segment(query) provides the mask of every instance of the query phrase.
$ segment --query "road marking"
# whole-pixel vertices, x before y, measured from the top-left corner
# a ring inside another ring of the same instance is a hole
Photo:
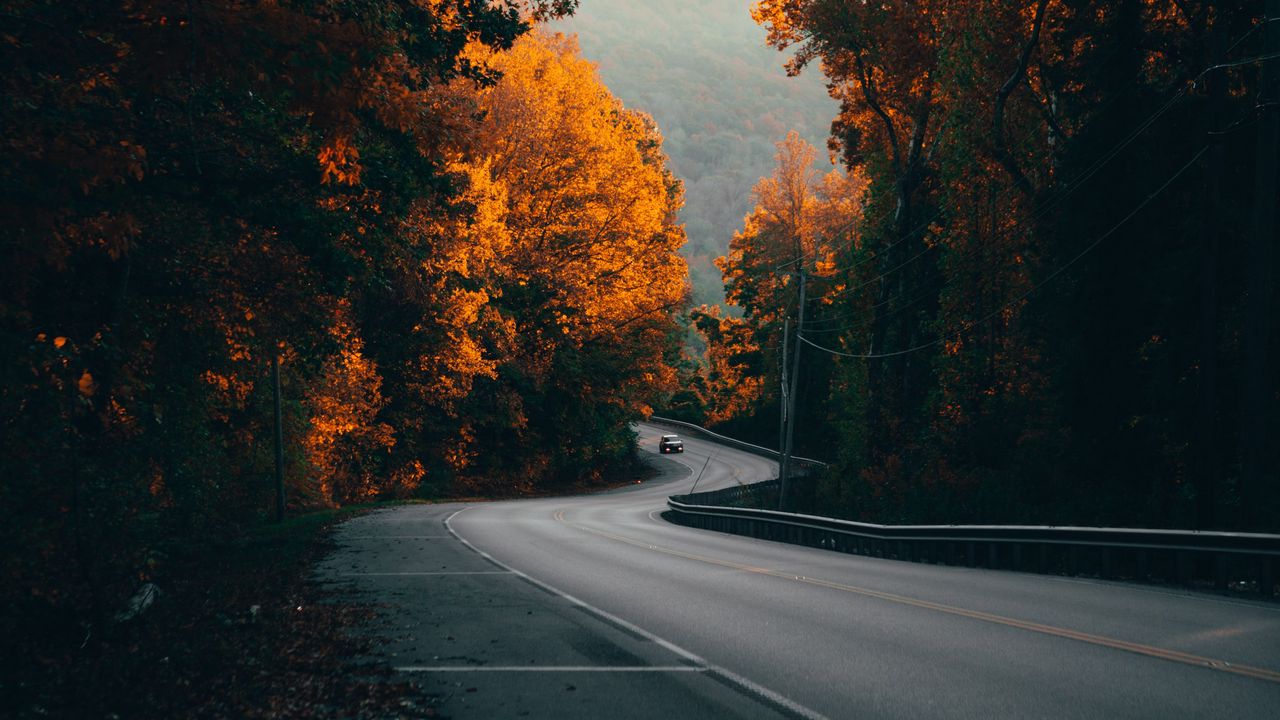
[[[561,510],[556,515],[557,521],[580,530],[638,547],[690,560],[827,588],[901,604],[1092,644],[1142,655],[1240,675],[1280,684],[1280,672],[1187,653],[1068,629],[909,597],[876,590],[758,567],[721,559],[708,557],[660,546],[577,524],[566,520]]]
[[[395,671],[408,673],[427,672],[546,672],[569,673],[592,672],[652,673],[678,672],[706,672],[709,668],[678,665],[676,666],[415,666],[397,667]]]
[[[423,540],[452,539],[452,537],[447,535],[393,535],[389,536],[369,535],[339,535],[336,539],[342,540],[361,539],[359,540],[376,539],[418,539]]]
[[[464,575],[499,575],[512,574],[507,571],[424,571],[422,572],[368,572],[338,573],[342,576],[441,576]]]
[[[830,720],[823,715],[725,668],[709,663],[699,656],[661,637],[526,574],[499,561],[465,539],[452,528],[451,522],[456,516],[470,508],[462,508],[445,519],[444,523],[449,532],[463,544],[495,565],[501,567],[533,584],[582,608],[611,623],[647,639],[679,656],[741,690],[787,713],[806,720]]]

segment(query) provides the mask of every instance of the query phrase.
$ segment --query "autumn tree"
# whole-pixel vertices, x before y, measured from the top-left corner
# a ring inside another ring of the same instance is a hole
[[[677,250],[684,242],[683,228],[676,223],[682,186],[666,169],[659,131],[648,117],[623,107],[600,82],[592,65],[580,57],[573,38],[534,34],[484,61],[503,76],[493,87],[458,94],[453,101],[484,118],[466,138],[469,148],[455,163],[484,194],[473,198],[481,218],[493,218],[493,227],[477,223],[468,235],[476,245],[497,241],[486,291],[495,320],[495,370],[477,385],[463,439],[487,448],[488,459],[480,465],[454,468],[473,482],[518,482],[598,473],[603,459],[616,461],[629,454],[633,438],[627,424],[674,387],[674,370],[666,361],[679,333],[673,318],[687,300],[687,269]]]
[[[834,272],[838,258],[850,254],[857,245],[857,222],[865,190],[865,179],[859,170],[851,175],[836,170],[820,178],[813,167],[816,150],[793,132],[777,143],[774,172],[757,183],[753,193],[756,204],[730,242],[729,253],[716,261],[723,275],[727,301],[742,310],[743,318],[722,317],[718,309],[704,307],[693,313],[694,323],[707,341],[707,385],[712,390],[707,419],[718,423],[754,408],[778,407],[781,370],[792,359],[783,360],[785,321],[789,317],[796,321],[798,271],[808,273],[808,303],[820,305],[828,301],[828,294],[842,291]],[[821,384],[821,375],[808,381]]]
[[[8,638],[27,638],[35,627],[101,625],[139,582],[157,577],[164,543],[200,542],[257,520],[271,496],[269,357],[277,353],[283,361],[288,482],[295,503],[330,503],[410,490],[426,476],[419,433],[391,398],[405,393],[390,315],[382,310],[447,298],[444,310],[466,316],[475,299],[447,280],[449,263],[423,266],[435,248],[415,242],[411,230],[425,214],[438,224],[464,224],[456,199],[466,183],[448,170],[452,132],[471,120],[452,117],[434,93],[450,82],[493,83],[494,73],[462,53],[469,44],[504,50],[530,28],[530,20],[572,10],[571,0],[510,3],[382,0],[294,2],[144,0],[116,3],[7,2],[0,4],[0,56],[4,64],[0,166],[5,242],[0,245],[0,402],[4,477],[0,502],[11,511],[0,538],[6,544],[3,630]],[[437,344],[427,370],[448,375],[474,348]]]
[[[1232,313],[1241,307],[1242,222],[1262,198],[1251,197],[1248,96],[1256,88],[1261,3],[1167,3],[1128,0],[1103,6],[1072,0],[1040,0],[979,6],[968,3],[857,4],[823,0],[760,0],[752,10],[776,48],[793,50],[792,71],[818,64],[841,106],[830,141],[848,167],[865,169],[870,183],[858,244],[833,270],[845,290],[814,311],[803,332],[826,350],[833,378],[824,425],[842,437],[828,497],[844,513],[882,520],[1002,520],[1257,526],[1260,517],[1277,517],[1275,506],[1238,500],[1254,491],[1235,485],[1236,391],[1241,329]]]

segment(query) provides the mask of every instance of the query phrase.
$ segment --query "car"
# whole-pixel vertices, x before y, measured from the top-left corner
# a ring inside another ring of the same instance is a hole
[[[676,435],[663,435],[660,440],[659,445],[659,449],[662,454],[673,452],[683,453],[684,449],[682,440]]]

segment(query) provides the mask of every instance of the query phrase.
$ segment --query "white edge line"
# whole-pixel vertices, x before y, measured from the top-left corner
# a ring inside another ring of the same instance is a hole
[[[702,668],[723,678],[747,691],[808,720],[829,720],[829,718],[794,701],[776,692],[722,667],[709,663],[703,658],[671,642],[614,615],[566,593],[542,581],[532,577],[496,559],[461,536],[452,526],[451,522],[456,516],[470,508],[464,507],[448,516],[443,523],[449,532],[466,546],[492,563],[525,580],[586,610],[614,624],[649,640]]]
[[[423,571],[421,572],[368,572],[340,573],[337,575],[346,577],[367,576],[442,576],[465,575],[504,575],[510,573],[505,571]]]
[[[335,535],[335,539],[342,540],[350,540],[357,539],[361,540],[376,539],[453,539],[448,535],[392,535],[388,536],[382,535]]]
[[[610,672],[632,673],[697,672],[707,672],[707,667],[680,666],[534,666],[412,666],[396,667],[395,671],[408,673],[423,672]]]

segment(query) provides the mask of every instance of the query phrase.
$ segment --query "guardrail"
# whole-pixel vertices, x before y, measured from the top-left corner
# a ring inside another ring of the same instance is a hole
[[[772,509],[777,507],[780,488],[779,479],[775,478],[770,480],[751,484],[733,486],[711,491],[707,491],[677,496],[690,505],[739,508]]]
[[[722,444],[776,460],[781,456],[779,452],[765,447],[748,443],[716,433],[700,426],[692,423],[652,415],[647,421],[653,424],[666,426],[684,430],[693,434],[702,436]],[[815,459],[793,456],[793,461],[802,467],[812,467],[823,468],[827,467],[827,463]]]
[[[669,497],[667,518],[682,525],[854,554],[918,562],[1055,574],[1084,575],[1130,580],[1170,582],[1181,585],[1212,585],[1218,588],[1251,589],[1266,597],[1273,597],[1280,558],[1280,535],[1245,533],[1086,527],[882,525],[745,507],[705,503],[713,493]],[[776,479],[772,489],[761,487],[764,496],[776,496]],[[746,497],[751,486],[731,489]]]

